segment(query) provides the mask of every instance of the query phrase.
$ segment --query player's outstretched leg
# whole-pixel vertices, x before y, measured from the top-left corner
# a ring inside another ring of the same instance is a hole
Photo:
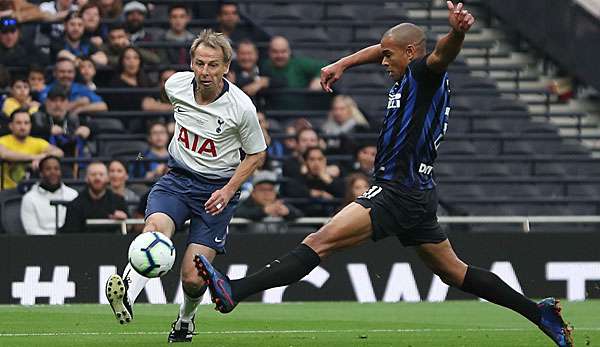
[[[105,286],[105,294],[116,318],[121,324],[128,324],[133,318],[133,311],[127,296],[128,288],[128,283],[117,274],[113,274],[108,279]]]
[[[247,277],[236,280],[230,280],[211,265],[209,261],[201,256],[194,257],[194,261],[199,275],[206,281],[217,310],[223,313],[231,312],[239,302],[251,295],[267,289],[291,284],[300,280],[318,266],[322,258],[337,250],[354,246],[364,242],[370,238],[372,231],[369,210],[356,203],[351,203],[336,215],[317,232],[309,235],[295,249],[270,263],[257,272]]]
[[[184,297],[183,303],[180,306],[178,317],[173,323],[168,338],[168,343],[181,342],[191,342],[194,334],[195,336],[195,318],[198,307],[207,288],[203,280],[198,277],[192,261],[196,253],[205,255],[210,259],[214,259],[216,252],[212,249],[202,245],[192,243],[188,245],[182,261],[181,272],[181,278]]]
[[[522,315],[536,325],[560,347],[572,347],[572,328],[565,323],[562,318],[558,301],[552,298],[546,299],[538,304],[514,290],[495,274],[486,270],[472,266],[468,266],[457,257],[452,248],[449,241],[447,240],[436,244],[430,243],[417,246],[417,252],[426,265],[447,284],[484,299],[512,310]]]

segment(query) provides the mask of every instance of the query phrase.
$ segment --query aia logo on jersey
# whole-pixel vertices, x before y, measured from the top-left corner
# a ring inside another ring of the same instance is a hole
[[[394,94],[390,93],[389,96],[388,102],[387,109],[390,109],[399,108],[400,106],[401,93],[398,93]]]
[[[181,127],[178,136],[178,141],[187,149],[202,155],[204,152],[213,157],[217,156],[216,146],[213,140],[208,138],[203,140],[200,145],[200,136],[187,130],[185,127]]]

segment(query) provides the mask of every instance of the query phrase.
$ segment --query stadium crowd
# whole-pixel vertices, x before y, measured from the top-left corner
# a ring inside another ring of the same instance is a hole
[[[266,218],[292,219],[303,216],[329,216],[368,188],[376,151],[374,142],[356,140],[353,135],[369,130],[369,122],[350,96],[338,95],[333,97],[327,119],[317,122],[297,116],[287,123],[269,118],[269,109],[302,109],[302,101],[292,95],[272,94],[285,87],[319,92],[319,74],[326,61],[292,53],[290,42],[283,36],[271,37],[242,19],[235,3],[222,1],[215,10],[207,10],[206,3],[173,4],[167,7],[168,29],[151,24],[159,15],[158,7],[137,1],[105,0],[59,0],[41,3],[15,0],[1,3],[0,12],[0,109],[3,115],[0,122],[0,155],[4,161],[2,169],[2,190],[16,189],[22,195],[21,216],[27,234],[54,234],[58,225],[58,232],[114,231],[113,227],[84,228],[86,218],[107,218],[120,219],[143,216],[147,192],[152,183],[167,172],[168,142],[175,135],[172,116],[163,116],[174,110],[164,91],[165,81],[177,71],[189,69],[190,58],[188,48],[198,29],[189,27],[193,17],[213,20],[212,28],[227,35],[236,53],[227,77],[251,97],[257,107],[260,124],[268,145],[268,158],[259,172],[243,186],[238,216],[255,220]],[[121,133],[134,137],[144,133],[147,144],[134,155],[118,155],[100,150],[113,145],[100,137],[111,133],[116,126]],[[98,116],[107,111],[139,111],[164,115],[112,119]],[[51,207],[51,200],[72,201],[66,206]],[[353,156],[353,161],[335,161],[338,155]],[[147,43],[162,43],[156,49]],[[260,48],[260,42],[268,42],[264,50]],[[99,93],[109,88],[115,92]],[[159,93],[143,91],[160,89]]]

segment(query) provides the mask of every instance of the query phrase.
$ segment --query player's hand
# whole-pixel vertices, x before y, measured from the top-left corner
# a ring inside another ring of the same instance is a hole
[[[463,9],[463,3],[459,3],[455,6],[452,1],[447,1],[447,3],[449,14],[449,21],[450,25],[456,32],[465,33],[469,30],[475,21],[474,16],[468,11]]]
[[[327,92],[333,92],[331,87],[336,81],[340,79],[345,69],[344,70],[343,66],[337,62],[326,66],[321,69],[320,80],[320,84],[323,90]]]
[[[222,187],[224,188],[214,191],[205,204],[205,208],[206,212],[212,215],[216,215],[223,211],[232,197],[235,193],[235,191],[232,191],[226,187]]]

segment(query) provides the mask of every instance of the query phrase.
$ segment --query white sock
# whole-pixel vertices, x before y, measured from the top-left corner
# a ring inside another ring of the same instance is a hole
[[[179,317],[180,315],[180,320],[184,322],[189,323],[195,314],[197,310],[197,308],[200,303],[202,299],[202,294],[198,297],[191,297],[183,290],[184,297],[184,301],[180,306],[180,310]]]
[[[128,289],[127,294],[130,304],[133,305],[133,304],[149,280],[149,278],[145,277],[140,274],[128,263],[123,273],[123,280],[128,282]]]

